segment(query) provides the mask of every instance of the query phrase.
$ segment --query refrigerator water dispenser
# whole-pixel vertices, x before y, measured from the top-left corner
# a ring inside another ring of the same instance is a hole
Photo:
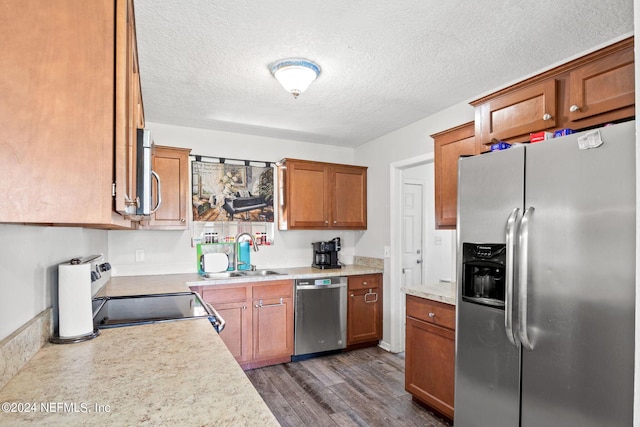
[[[505,269],[506,247],[504,244],[485,244],[463,243],[463,268],[462,299],[466,301],[495,307],[504,308],[505,300]]]

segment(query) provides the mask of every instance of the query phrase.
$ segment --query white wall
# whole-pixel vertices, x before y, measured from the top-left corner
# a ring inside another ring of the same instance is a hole
[[[355,157],[359,163],[368,166],[368,229],[356,243],[355,252],[358,256],[383,257],[384,246],[391,246],[390,201],[391,165],[397,162],[407,160],[433,152],[433,140],[430,135],[474,120],[474,110],[468,103],[463,102],[405,127],[397,130],[356,148]],[[395,340],[391,330],[397,331],[403,321],[400,288],[402,284],[391,275],[389,259],[385,259],[384,287],[383,292],[383,340],[392,350],[397,351],[402,349],[389,344]],[[427,280],[441,279],[439,269],[444,266],[449,270],[454,269],[451,245],[430,245],[430,260],[425,263],[426,275]],[[433,216],[434,212],[432,192],[428,201],[430,205],[426,207],[427,219],[426,227],[431,237],[435,238]],[[427,175],[425,179],[429,187],[433,187],[433,167],[425,169]],[[454,231],[441,231],[437,233],[450,243],[454,238]],[[444,263],[439,267],[434,267],[434,262]]]
[[[194,155],[276,162],[286,157],[338,163],[357,164],[365,164],[354,157],[354,150],[349,148],[233,133],[167,125],[147,122],[147,128],[151,129],[155,143],[161,145],[191,148]],[[109,231],[109,258],[113,266],[113,275],[117,276],[196,272],[197,264],[195,248],[191,247],[192,231]],[[340,261],[347,263],[352,263],[355,244],[365,232],[357,231],[278,231],[276,226],[273,246],[261,246],[259,252],[251,252],[251,262],[259,268],[267,267],[274,268],[309,266],[312,262],[311,242],[341,237],[343,249],[340,253]],[[145,254],[144,262],[135,262],[135,249],[143,249]]]
[[[0,223],[0,341],[33,318],[43,310],[52,305],[52,296],[57,295],[57,264],[67,261],[74,257],[107,253],[107,232],[102,230],[92,230],[79,228],[31,226]]]

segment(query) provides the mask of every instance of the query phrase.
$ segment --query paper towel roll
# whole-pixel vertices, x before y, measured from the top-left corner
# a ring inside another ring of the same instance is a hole
[[[91,284],[91,263],[86,263],[74,265],[68,263],[58,265],[58,317],[59,321],[58,328],[58,333],[61,338],[73,338],[93,333],[94,329],[93,322]]]

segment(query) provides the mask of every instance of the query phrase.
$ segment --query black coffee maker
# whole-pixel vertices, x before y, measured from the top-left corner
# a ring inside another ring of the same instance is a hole
[[[316,242],[312,243],[314,253],[312,267],[322,269],[342,268],[338,260],[338,252],[341,248],[340,242],[340,238],[337,237],[329,241],[323,242]]]

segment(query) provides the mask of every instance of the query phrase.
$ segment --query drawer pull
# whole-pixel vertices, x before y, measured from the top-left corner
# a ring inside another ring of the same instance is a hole
[[[369,292],[364,295],[364,299],[365,303],[376,303],[378,300],[378,294],[376,293],[371,292],[371,288],[369,291]],[[373,299],[369,299],[372,297],[373,297]]]
[[[263,304],[263,303],[262,299],[259,300],[259,304],[255,304],[254,307],[256,308],[271,307],[284,305],[283,298],[281,297],[279,303],[269,304]]]
[[[550,115],[551,114],[545,113],[542,118],[545,121],[547,121],[551,119],[553,117]]]
[[[429,312],[428,315],[430,318],[433,318],[437,315],[433,312]]]

